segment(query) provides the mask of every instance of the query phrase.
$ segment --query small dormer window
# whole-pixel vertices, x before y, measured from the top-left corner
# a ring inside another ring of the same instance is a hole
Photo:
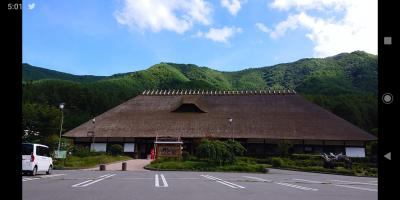
[[[179,106],[179,107],[172,111],[172,112],[187,113],[205,113],[205,111],[204,111],[197,106],[196,104],[190,103],[184,103]]]
[[[192,94],[186,95],[182,95],[177,103],[174,108],[171,109],[171,112],[180,113],[207,113],[207,107],[205,102],[201,99],[200,95],[194,95],[193,91],[191,90],[188,91]]]

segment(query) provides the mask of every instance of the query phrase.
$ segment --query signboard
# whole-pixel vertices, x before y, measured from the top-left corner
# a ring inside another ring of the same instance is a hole
[[[124,152],[135,152],[135,144],[133,143],[124,143]]]
[[[59,153],[56,149],[56,151],[54,151],[55,158],[66,158],[66,151],[59,151]]]
[[[157,144],[156,149],[156,158],[161,157],[181,157],[182,152],[181,149],[181,144]]]
[[[162,156],[174,156],[178,155],[178,152],[180,148],[180,146],[176,145],[160,145],[159,150],[159,155]]]
[[[346,153],[346,156],[351,157],[365,157],[365,149],[362,147],[346,147],[345,149]]]
[[[91,145],[90,150],[94,152],[106,152],[106,150],[107,144],[105,143],[91,143]]]

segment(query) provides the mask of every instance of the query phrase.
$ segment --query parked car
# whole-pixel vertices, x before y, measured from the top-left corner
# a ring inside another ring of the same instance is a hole
[[[49,147],[44,145],[39,144],[27,143],[22,143],[22,170],[23,174],[29,173],[30,175],[34,176],[39,172],[46,172],[46,174],[50,174],[52,173],[53,165],[53,161],[50,155]]]

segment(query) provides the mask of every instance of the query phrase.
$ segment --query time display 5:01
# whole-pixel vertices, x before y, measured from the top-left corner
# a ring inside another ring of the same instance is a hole
[[[9,3],[8,6],[8,10],[21,10],[22,8],[22,4],[21,3],[17,4],[19,3]]]

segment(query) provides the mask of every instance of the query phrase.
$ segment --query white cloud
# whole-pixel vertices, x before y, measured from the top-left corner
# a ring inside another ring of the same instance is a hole
[[[255,24],[258,29],[263,32],[268,33],[272,31],[267,27],[267,26],[262,23],[259,22]]]
[[[344,9],[354,0],[274,0],[270,5],[270,7],[275,8],[281,10],[289,10],[293,8],[297,9],[298,10],[307,10],[316,9],[320,10],[328,8],[328,9],[332,9],[339,10]]]
[[[284,36],[287,30],[293,30],[299,28],[304,28],[309,31],[305,36],[314,42],[314,52],[315,56],[320,57],[330,56],[342,52],[349,52],[357,50],[363,50],[377,55],[377,0],[354,0],[350,1],[338,0],[324,0],[320,1],[314,0],[275,0],[271,5],[271,7],[288,10],[294,8],[301,13],[294,14],[290,13],[286,20],[280,22],[275,26],[274,30],[270,32],[270,37],[277,38]],[[318,9],[327,10],[331,8],[337,11],[341,10],[344,11],[344,16],[342,19],[328,18],[324,18],[320,16],[312,16],[307,14],[307,10]]]
[[[205,34],[203,32],[199,31],[194,35],[192,36],[195,37],[201,37]]]
[[[161,0],[126,0],[122,10],[118,10],[113,14],[119,24],[138,29],[142,31],[149,29],[154,32],[158,32],[162,30],[167,30],[179,33],[183,33],[190,29],[196,22],[203,25],[207,25],[211,24],[211,17],[212,9],[210,4],[203,0],[167,0],[169,1]]]
[[[227,8],[230,13],[230,14],[235,16],[241,8],[241,4],[245,2],[238,0],[221,0],[221,6]]]
[[[220,29],[214,28],[210,28],[209,31],[204,33],[199,31],[200,32],[197,32],[195,36],[198,37],[203,37],[211,40],[217,42],[228,43],[228,39],[232,37],[237,33],[241,33],[242,31],[242,29],[237,27],[226,27],[226,26]]]

